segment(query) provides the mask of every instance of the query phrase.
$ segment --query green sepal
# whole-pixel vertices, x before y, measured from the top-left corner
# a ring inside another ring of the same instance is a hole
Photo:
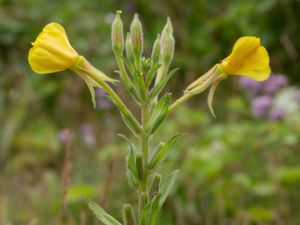
[[[168,155],[171,151],[174,145],[178,139],[182,134],[176,134],[172,136],[165,142],[167,143],[160,143],[158,147],[151,157],[148,167],[149,170],[154,170],[157,166],[159,163],[163,162]]]
[[[151,91],[150,94],[150,99],[155,97],[159,95],[160,93],[164,88],[168,82],[175,73],[176,72],[180,69],[178,68],[176,68],[174,69],[168,73],[168,75],[163,77],[163,78],[159,80],[159,81]]]
[[[155,131],[163,121],[166,117],[168,115],[168,111],[170,98],[170,94],[167,94],[163,97],[162,97],[154,107],[153,111],[146,126],[146,129],[147,133],[151,134],[155,132]]]
[[[178,176],[179,170],[176,170],[172,172],[163,183],[160,189],[162,195],[161,196],[159,204],[160,208],[163,205],[171,191],[173,187]]]
[[[115,218],[110,215],[100,206],[96,203],[86,198],[85,200],[89,207],[98,219],[105,225],[123,225],[115,219]]]

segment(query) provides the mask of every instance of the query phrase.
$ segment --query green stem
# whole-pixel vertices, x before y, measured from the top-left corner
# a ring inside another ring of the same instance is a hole
[[[123,61],[122,56],[120,56],[116,55],[117,63],[120,70],[120,74],[126,86],[129,86],[130,82],[129,76],[128,75]]]
[[[141,127],[132,114],[120,98],[110,86],[102,79],[95,73],[91,73],[90,71],[83,71],[85,72],[96,82],[108,93],[113,100],[116,105],[117,105],[119,109],[122,113],[131,123],[135,128],[135,129],[139,134],[141,131]]]
[[[144,174],[143,178],[140,182],[139,189],[139,201],[143,203],[143,196],[146,192],[149,199],[149,195],[147,191],[149,174],[148,167],[149,144],[149,135],[146,130],[146,126],[149,119],[149,109],[150,105],[148,100],[142,104],[141,107],[141,111],[142,131],[139,138],[140,140],[141,150],[143,154],[143,158]],[[139,216],[141,219],[141,212],[145,206],[146,205],[140,204],[139,207]]]
[[[189,93],[187,93],[185,94],[174,102],[169,108],[169,113],[173,112],[175,108],[183,103],[193,96],[193,94]]]
[[[142,105],[142,131],[140,137],[141,148],[143,155],[144,174],[143,180],[141,181],[140,190],[141,192],[145,192],[147,190],[148,178],[148,163],[149,145],[149,136],[146,132],[146,125],[148,121],[149,117],[148,110],[149,104],[147,103]]]

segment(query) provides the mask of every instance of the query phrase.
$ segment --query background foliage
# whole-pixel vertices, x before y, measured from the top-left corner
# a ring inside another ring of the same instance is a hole
[[[128,25],[134,13],[139,13],[144,25],[146,44],[145,51],[150,54],[152,44],[157,33],[163,28],[167,15],[171,17],[175,29],[176,53],[173,66],[181,68],[168,87],[174,94],[174,98],[179,95],[185,86],[229,53],[231,46],[240,35],[258,35],[269,51],[273,73],[285,73],[293,86],[299,85],[300,24],[299,20],[300,4],[298,0],[256,0],[248,1],[236,0],[230,1],[224,0],[216,1],[194,0],[145,1],[139,0],[122,1],[112,0],[92,1],[76,0],[0,0],[0,218],[0,224],[57,224],[61,217],[62,182],[61,177],[66,145],[66,129],[71,132],[72,165],[69,191],[66,199],[67,207],[64,220],[66,224],[96,224],[94,217],[82,200],[82,194],[96,200],[117,217],[121,216],[119,206],[127,200],[136,201],[126,182],[124,172],[125,142],[115,134],[127,132],[122,124],[117,111],[102,95],[98,95],[99,108],[93,110],[88,90],[80,79],[69,72],[46,76],[38,76],[31,71],[27,62],[27,53],[31,43],[44,25],[51,21],[57,21],[65,26],[73,46],[99,68],[112,76],[117,77],[114,71],[116,66],[110,43],[110,26],[116,10],[121,8],[123,21]],[[180,168],[181,172],[176,188],[164,207],[160,224],[192,225],[210,224],[300,224],[300,215],[298,211],[300,179],[299,153],[300,119],[299,112],[282,120],[256,119],[251,112],[251,102],[236,80],[228,79],[218,88],[215,99],[215,108],[218,118],[214,119],[209,115],[204,95],[194,98],[189,104],[177,111],[160,131],[160,137],[167,137],[168,133],[179,131],[186,134],[178,143],[166,165],[161,169]],[[137,113],[122,88],[117,86],[117,90],[133,110]]]

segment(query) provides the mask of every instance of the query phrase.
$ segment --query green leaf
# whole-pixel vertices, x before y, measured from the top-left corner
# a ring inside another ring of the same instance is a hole
[[[148,72],[146,78],[147,76],[146,82],[148,86],[150,86],[156,73],[158,72],[158,70],[161,66],[161,64],[155,64],[154,66],[153,64]]]
[[[278,170],[275,176],[277,179],[278,180],[284,184],[288,184],[286,185],[298,183],[300,180],[300,166],[291,166],[289,167],[283,167],[279,169]]]
[[[180,170],[176,170],[172,172],[166,180],[162,186],[160,190],[161,190],[161,194],[162,194],[160,199],[159,206],[161,207],[164,203],[166,199],[170,193],[172,189],[172,187],[173,187],[178,175],[179,171]]]
[[[143,155],[140,151],[138,154],[137,152],[136,160],[136,164],[137,176],[139,180],[142,180],[144,176],[144,172],[143,159]]]
[[[164,161],[164,160],[168,155],[172,149],[174,145],[178,139],[181,135],[182,134],[175,134],[165,143],[160,143],[160,144],[156,150],[151,158],[150,162],[149,163],[148,168],[151,170],[155,169],[158,164]]]
[[[162,97],[154,108],[152,113],[146,126],[146,131],[150,134],[154,133],[155,131],[163,121],[166,117],[168,115],[169,103],[170,98],[170,94],[168,94],[163,97]]]
[[[153,98],[159,95],[160,93],[164,88],[167,83],[175,73],[176,72],[180,69],[178,68],[176,68],[172,70],[169,74],[159,81],[151,91],[150,94],[150,98]]]
[[[119,222],[105,211],[103,208],[96,203],[87,199],[86,198],[86,203],[87,203],[89,207],[100,221],[105,225],[123,225]]]
[[[123,219],[124,225],[137,225],[136,221],[136,217],[135,216],[131,205],[130,204],[127,204],[123,205]]]
[[[155,225],[157,218],[160,208],[161,193],[157,193],[154,197],[151,203],[151,211],[149,219],[149,225]]]
[[[121,110],[120,109],[120,113],[123,120],[126,126],[130,129],[132,133],[136,136],[140,133],[140,129],[139,124],[133,116],[134,115],[130,115],[126,114]]]
[[[136,163],[136,156],[137,150],[135,145],[131,142],[129,140],[126,136],[119,134],[119,136],[123,137],[128,143],[128,152],[126,158],[126,166],[127,170],[130,170],[132,174],[136,177],[137,176]]]
[[[130,171],[132,170],[127,170],[126,172],[126,176],[130,187],[134,189],[138,188],[138,181],[135,175],[132,175],[134,174]]]

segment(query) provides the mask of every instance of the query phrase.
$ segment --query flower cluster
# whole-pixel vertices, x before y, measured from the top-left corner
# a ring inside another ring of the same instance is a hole
[[[267,80],[263,82],[258,82],[254,80],[250,79],[246,77],[242,77],[238,80],[240,85],[245,91],[246,89],[247,94],[251,101],[251,105],[252,111],[255,117],[260,118],[267,118],[274,121],[283,119],[292,114],[296,113],[300,108],[300,90],[296,88],[288,86],[288,79],[285,75],[281,74],[274,74]]]
[[[125,39],[122,19],[121,18],[121,11],[117,11],[116,16],[112,24],[112,47],[118,66],[118,71],[120,82],[140,108],[141,116],[137,117],[129,110],[126,104],[114,90],[111,85],[115,83],[115,80],[106,75],[92,65],[71,46],[64,28],[60,24],[52,23],[45,26],[43,30],[37,38],[29,52],[28,59],[30,66],[36,73],[43,74],[58,72],[70,69],[82,78],[86,83],[91,93],[93,104],[103,108],[111,106],[104,99],[98,98],[106,93],[109,100],[113,102],[119,111],[124,122],[137,140],[130,141],[127,137],[123,136],[128,143],[128,152],[126,158],[126,174],[129,185],[135,190],[139,203],[135,210],[130,203],[123,204],[123,223],[121,223],[94,202],[87,200],[89,207],[102,222],[107,225],[136,224],[144,225],[148,224],[155,225],[160,210],[170,192],[178,174],[178,169],[165,175],[159,173],[159,166],[167,157],[181,134],[174,134],[163,142],[155,143],[152,138],[160,126],[173,110],[193,96],[209,89],[208,104],[212,114],[214,115],[212,104],[214,93],[221,80],[233,76],[245,76],[258,81],[265,81],[270,75],[269,57],[265,47],[261,45],[259,38],[252,36],[241,37],[236,41],[229,56],[214,65],[211,69],[188,86],[184,91],[182,96],[175,101],[171,103],[171,93],[162,93],[168,82],[173,76],[177,69],[170,70],[171,63],[174,57],[175,45],[174,30],[169,17],[163,31],[158,34],[153,46],[151,56],[144,56],[144,44],[142,24],[137,14],[135,14]],[[92,147],[96,141],[94,131],[90,124],[85,124],[81,129],[81,136],[87,145]],[[270,107],[270,99],[264,97],[258,103],[265,109]],[[273,93],[281,83],[273,82],[273,88],[268,88],[268,93]],[[68,133],[60,132],[60,138],[63,143],[67,141]]]

